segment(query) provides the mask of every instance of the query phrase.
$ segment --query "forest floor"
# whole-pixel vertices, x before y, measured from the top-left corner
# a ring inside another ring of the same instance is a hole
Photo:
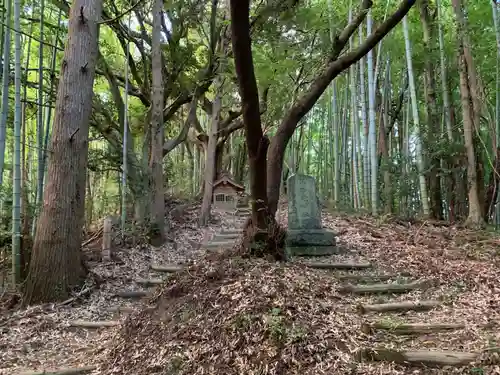
[[[356,273],[364,275],[396,275],[387,282],[396,282],[405,275],[414,279],[432,281],[426,288],[395,296],[340,294],[343,281],[328,270],[309,269],[300,265],[305,260],[294,260],[290,266],[256,259],[235,261],[229,258],[207,260],[200,244],[213,233],[232,226],[232,215],[218,215],[205,232],[200,232],[196,225],[199,206],[183,206],[178,215],[174,215],[172,235],[176,242],[157,248],[138,246],[117,251],[115,262],[90,261],[91,270],[104,281],[88,295],[64,305],[57,304],[0,310],[0,374],[21,374],[25,371],[96,365],[93,374],[156,374],[168,359],[177,367],[172,374],[358,374],[500,374],[494,353],[477,366],[433,369],[416,369],[385,362],[353,362],[353,354],[361,349],[378,348],[396,348],[400,350],[450,350],[465,352],[500,351],[500,235],[487,232],[480,232],[429,222],[410,223],[394,218],[378,219],[362,216],[323,213],[323,224],[337,233],[339,245],[351,251],[345,254],[322,258],[321,262],[370,262],[375,267]],[[151,299],[125,300],[115,295],[124,290],[143,290],[133,280],[152,277],[150,264],[190,264],[190,271],[170,276],[173,282],[158,287]],[[452,331],[401,336],[389,331],[368,332],[365,327],[374,322],[393,324],[406,323],[436,323],[457,324]],[[389,302],[435,300],[441,303],[431,311],[384,314],[359,314],[359,305]],[[71,326],[75,320],[96,321],[119,321],[121,326],[90,330]],[[131,317],[109,310],[118,306],[134,309]],[[152,301],[159,307],[153,312],[143,308]],[[286,210],[281,210],[280,220],[286,226]],[[98,239],[90,248],[100,246]],[[172,358],[179,358],[179,364],[175,365]],[[353,272],[343,271],[342,275],[347,276]],[[214,277],[214,266],[219,275]]]

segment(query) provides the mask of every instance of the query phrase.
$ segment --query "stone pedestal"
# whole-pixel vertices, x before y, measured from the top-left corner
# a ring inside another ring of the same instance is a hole
[[[288,229],[286,243],[287,249],[287,253],[292,256],[313,256],[337,254],[339,251],[336,246],[335,234],[331,231],[323,229],[321,223],[321,211],[316,193],[315,181],[313,177],[299,174],[296,174],[289,177],[288,182],[289,203],[288,212]]]
[[[340,249],[336,245],[336,239],[335,234],[331,231],[323,229],[313,229],[308,230],[288,230],[286,241],[287,252],[289,256],[320,256],[336,254],[340,253]]]
[[[299,230],[296,229],[292,230],[288,230],[287,235],[287,244],[290,244],[290,246],[306,246],[310,245],[319,246],[335,246],[336,242],[335,234],[331,231],[323,229],[307,229]]]

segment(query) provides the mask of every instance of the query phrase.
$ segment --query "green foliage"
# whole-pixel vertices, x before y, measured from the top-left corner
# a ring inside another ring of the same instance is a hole
[[[264,316],[264,320],[266,324],[269,336],[276,346],[280,346],[303,340],[306,336],[306,331],[298,325],[288,321],[288,318],[284,316],[282,310],[276,307],[271,309],[269,313]]]

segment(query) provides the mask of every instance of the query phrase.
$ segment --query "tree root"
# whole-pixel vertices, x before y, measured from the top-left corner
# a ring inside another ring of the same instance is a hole
[[[269,221],[266,232],[254,227],[251,216],[247,221],[244,226],[243,234],[241,242],[237,252],[244,257],[255,257],[268,258],[275,261],[287,261],[287,256],[285,250],[285,244],[286,230],[278,224],[272,216],[269,216]]]

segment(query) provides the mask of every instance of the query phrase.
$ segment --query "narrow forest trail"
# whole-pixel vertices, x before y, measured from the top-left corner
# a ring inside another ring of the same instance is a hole
[[[366,218],[325,216],[325,225],[339,233],[339,245],[349,250],[344,254],[313,259],[294,259],[293,264],[303,265],[322,277],[334,279],[336,283],[336,308],[343,317],[351,335],[341,358],[349,363],[353,374],[446,374],[463,373],[492,374],[499,370],[495,349],[500,338],[499,329],[500,320],[498,255],[492,249],[498,245],[498,240],[456,228],[435,226],[430,223],[421,223],[414,226],[401,222],[378,223]],[[66,319],[63,330],[72,332],[87,345],[88,352],[113,338],[129,314],[148,306],[147,301],[155,292],[156,288],[172,275],[183,270],[185,266],[179,263],[168,263],[161,259],[150,259],[147,268],[114,291],[105,307],[95,314],[87,314],[89,319]],[[209,233],[202,234],[200,252],[229,249],[236,244],[249,212],[243,211]],[[56,361],[49,358],[39,362],[38,371],[64,366],[65,373],[112,373],[95,369],[92,357],[84,352],[76,352],[74,360]],[[24,368],[37,357],[33,352],[27,351]],[[0,371],[4,374],[25,374],[8,367]],[[340,327],[330,327],[333,331],[344,329]]]

